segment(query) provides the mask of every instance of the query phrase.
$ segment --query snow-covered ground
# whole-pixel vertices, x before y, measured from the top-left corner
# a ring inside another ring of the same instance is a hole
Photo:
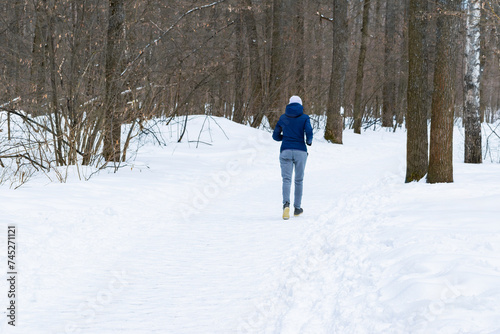
[[[343,146],[327,144],[318,133],[309,154],[306,170],[302,216],[281,220],[281,183],[278,157],[280,144],[271,140],[270,133],[236,124],[224,119],[198,116],[190,120],[188,131],[181,143],[176,143],[180,125],[160,126],[163,138],[170,143],[164,147],[141,141],[139,154],[117,173],[102,172],[83,182],[72,169],[66,183],[49,183],[44,176],[36,177],[16,190],[0,187],[1,218],[0,259],[3,275],[7,276],[7,225],[17,226],[17,327],[7,325],[7,279],[0,280],[0,302],[4,315],[0,325],[0,333],[93,333],[357,333],[500,333],[500,164],[488,162],[480,165],[462,164],[463,135],[455,130],[455,183],[449,184],[403,183],[405,172],[405,132],[368,131],[358,136],[346,130]],[[498,149],[490,145],[490,153]]]

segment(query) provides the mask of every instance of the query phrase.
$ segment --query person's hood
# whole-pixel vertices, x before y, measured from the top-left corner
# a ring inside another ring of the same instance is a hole
[[[303,113],[303,106],[299,103],[291,103],[287,105],[286,108],[285,112],[286,116],[293,118],[296,118],[302,115]]]

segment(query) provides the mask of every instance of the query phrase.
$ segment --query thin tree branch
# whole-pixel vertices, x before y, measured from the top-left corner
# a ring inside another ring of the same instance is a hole
[[[211,36],[202,43],[199,47],[195,49],[180,60],[180,63],[183,63],[184,61],[195,53],[197,52],[211,40],[215,38],[217,35],[217,34],[226,29],[235,23],[235,21],[232,21],[222,28],[218,30]]]
[[[180,21],[185,17],[190,14],[203,9],[215,6],[226,1],[224,0],[219,0],[212,3],[205,5],[193,8],[186,12],[180,16],[178,18],[168,29],[162,32],[162,34],[153,41],[149,43],[143,48],[140,50],[138,55],[128,64],[124,70],[119,76],[123,76],[142,56],[146,50],[158,44],[159,41],[168,33],[174,28],[175,28]]]
[[[0,156],[0,158],[4,158],[6,159],[11,158],[9,159],[16,158],[23,158],[27,160],[36,168],[36,166],[38,166],[43,169],[48,170],[49,170],[49,167],[47,167],[38,162],[33,159],[27,154],[17,154],[13,155],[4,155]]]
[[[44,130],[54,135],[56,135],[51,129],[44,125],[20,113],[15,110],[11,109],[7,109],[3,107],[0,107],[0,111],[4,111],[8,113],[16,115],[20,117],[24,120],[28,122],[36,125],[40,127]],[[72,148],[70,143],[69,143],[65,140],[61,138],[62,142],[63,143],[69,147]],[[75,148],[75,150],[79,155],[83,157],[84,155],[82,152]]]

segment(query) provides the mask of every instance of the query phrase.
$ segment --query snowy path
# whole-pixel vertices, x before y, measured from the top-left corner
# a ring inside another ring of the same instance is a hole
[[[370,255],[381,247],[374,243],[372,236],[376,231],[380,214],[379,209],[387,204],[391,189],[385,185],[395,181],[399,176],[400,161],[380,154],[369,156],[366,152],[357,152],[366,159],[362,162],[354,155],[347,157],[338,156],[343,162],[340,168],[320,171],[308,171],[318,177],[318,184],[324,184],[329,191],[324,191],[320,194],[323,199],[320,203],[329,204],[307,221],[310,225],[304,244],[299,247],[285,266],[279,281],[275,284],[271,295],[261,300],[254,314],[250,316],[240,328],[240,332],[291,333],[361,333],[366,324],[373,318],[376,307],[377,296],[373,280],[383,269],[368,260]],[[350,175],[348,182],[332,179],[327,184],[319,176],[329,175]],[[381,332],[388,327],[372,328],[367,332]],[[352,175],[351,170],[357,170],[360,174]],[[387,165],[393,166],[393,170],[386,170]],[[402,149],[394,143],[393,149]],[[356,167],[357,162],[364,164]]]
[[[14,331],[3,321],[0,325],[1,333],[394,333],[493,333],[500,330],[500,288],[500,226],[494,223],[500,213],[500,169],[498,165],[466,166],[459,163],[456,168],[456,182],[451,185],[404,184],[404,133],[367,132],[361,136],[346,133],[343,147],[316,141],[311,148],[306,170],[303,216],[284,222],[281,218],[281,184],[278,159],[279,144],[271,141],[270,134],[218,119],[226,135],[212,122],[212,131],[203,133],[201,140],[214,145],[172,144],[165,148],[144,145],[132,169],[113,174],[96,176],[88,182],[71,181],[66,184],[43,185],[36,181],[16,191],[0,188],[3,224],[16,223],[19,231],[19,324]],[[196,140],[203,118],[193,120],[186,140]],[[3,281],[0,291],[7,291]]]

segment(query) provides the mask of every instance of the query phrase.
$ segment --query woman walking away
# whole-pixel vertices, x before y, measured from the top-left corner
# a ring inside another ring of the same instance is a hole
[[[283,210],[283,219],[287,220],[290,216],[290,193],[292,174],[294,167],[295,169],[294,215],[298,216],[304,212],[301,206],[304,171],[308,154],[306,144],[309,146],[312,144],[313,134],[309,116],[303,113],[302,99],[295,95],[290,98],[289,103],[286,107],[285,114],[281,115],[273,133],[273,139],[277,141],[282,141],[280,152],[280,161],[282,180]],[[304,133],[306,138],[304,141]]]

